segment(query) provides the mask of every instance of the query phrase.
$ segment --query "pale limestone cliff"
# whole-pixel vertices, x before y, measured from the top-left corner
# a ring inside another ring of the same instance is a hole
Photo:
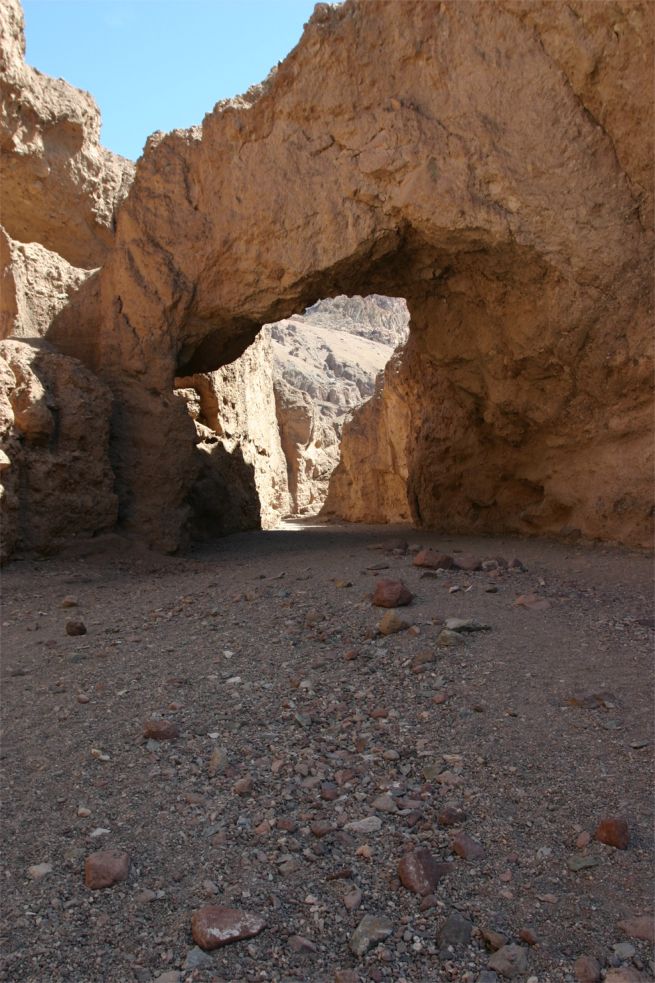
[[[118,505],[108,453],[111,394],[107,388],[76,360],[57,353],[41,340],[32,344],[19,340],[0,341],[0,469],[2,476],[0,491],[0,510],[2,517],[2,557],[6,558],[16,549],[49,552],[72,536],[89,535],[112,527],[116,523]]]
[[[19,0],[3,0],[0,10],[0,187],[2,222],[11,238],[28,243],[37,242],[77,267],[92,268],[101,264],[112,242],[114,210],[125,195],[133,176],[134,164],[100,146],[100,114],[91,96],[60,79],[51,78],[26,65],[23,16]]]
[[[407,298],[412,330],[395,380],[408,395],[409,437],[397,470],[416,522],[467,531],[568,532],[643,545],[651,534],[652,262],[653,6],[647,3],[387,2],[348,0],[335,8],[319,4],[298,46],[261,88],[216,107],[200,127],[150,139],[129,194],[118,213],[115,244],[101,273],[58,318],[54,335],[103,374],[115,395],[114,461],[124,519],[153,543],[174,548],[188,519],[195,430],[183,404],[170,396],[174,376],[208,372],[236,358],[263,325],[301,311],[321,297],[374,292]],[[332,502],[338,512],[349,515],[350,501]],[[388,422],[370,437],[378,446]]]

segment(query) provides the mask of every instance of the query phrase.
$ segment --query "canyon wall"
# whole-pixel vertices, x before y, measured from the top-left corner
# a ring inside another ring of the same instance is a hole
[[[173,394],[174,380],[210,373],[238,358],[264,325],[287,317],[328,296],[376,293],[406,298],[411,317],[411,337],[379,392],[348,429],[341,473],[328,502],[334,514],[355,518],[389,518],[410,512],[415,522],[465,532],[574,533],[640,545],[650,542],[652,515],[652,330],[653,6],[646,3],[404,2],[346,0],[341,6],[318,5],[299,44],[262,85],[216,106],[199,127],[151,137],[115,219],[116,232],[100,272],[87,279],[54,319],[47,340],[97,373],[113,393],[112,459],[123,524],[160,548],[176,549],[188,531],[197,469],[197,430],[185,402]],[[83,257],[57,247],[45,228],[39,240],[77,266],[92,266],[88,231]]]

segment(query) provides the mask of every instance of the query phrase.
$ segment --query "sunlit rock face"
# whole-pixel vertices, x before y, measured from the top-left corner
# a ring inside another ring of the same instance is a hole
[[[100,146],[100,112],[91,96],[61,80],[46,76],[24,63],[25,46],[23,14],[19,0],[3,0],[0,10],[0,183],[2,190],[2,222],[11,238],[26,243],[39,242],[48,250],[59,254],[73,266],[84,268],[97,267],[104,261],[113,237],[113,211],[126,193],[135,170],[132,163]]]
[[[652,72],[653,8],[648,3],[386,2],[349,0],[338,7],[318,6],[298,46],[261,87],[215,108],[198,128],[151,138],[116,221],[116,239],[104,267],[59,315],[49,336],[67,352],[79,355],[111,385],[115,400],[113,458],[124,521],[150,541],[170,549],[178,545],[188,520],[196,431],[183,402],[171,396],[174,377],[211,372],[238,357],[263,325],[291,316],[323,297],[375,293],[406,298],[411,318],[410,340],[356,436],[356,447],[344,442],[344,480],[329,495],[334,514],[362,518],[410,515],[418,523],[462,531],[578,534],[643,545],[649,538],[651,459]],[[371,498],[362,492],[369,462],[377,460],[386,478],[371,480]],[[395,459],[381,461],[390,446]]]

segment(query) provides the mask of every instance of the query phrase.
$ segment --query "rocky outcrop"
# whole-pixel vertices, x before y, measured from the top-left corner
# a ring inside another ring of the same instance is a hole
[[[100,147],[100,114],[91,96],[60,79],[50,78],[26,65],[23,16],[19,0],[4,0],[0,10],[0,185],[2,189],[2,221],[10,237],[25,243],[39,242],[51,252],[57,252],[75,267],[94,268],[102,263],[112,242],[114,210],[125,195],[133,176],[134,164]]]
[[[53,318],[67,303],[71,295],[89,277],[89,272],[72,266],[66,260],[37,243],[19,243],[10,238],[0,226],[0,338],[12,337],[42,337],[47,333]]]
[[[646,3],[403,2],[347,0],[339,6],[318,5],[299,44],[264,85],[214,109],[198,128],[151,138],[138,166],[134,183],[118,214],[115,245],[93,289],[94,302],[76,307],[74,344],[112,386],[116,400],[114,456],[123,515],[153,543],[176,545],[187,518],[193,442],[184,405],[170,397],[174,376],[209,372],[239,356],[261,327],[304,309],[321,297],[374,293],[406,297],[413,324],[396,382],[411,398],[405,462],[395,465],[416,522],[465,531],[567,532],[643,544],[651,532],[651,266],[653,7]],[[391,409],[371,438],[378,441],[389,427]]]
[[[289,488],[293,513],[302,515],[316,514],[324,503],[331,475],[338,463],[341,435],[344,422],[352,411],[373,394],[377,377],[388,361],[394,349],[407,339],[409,317],[405,302],[401,299],[376,296],[366,297],[342,297],[320,301],[302,315],[283,320],[263,329],[271,338],[276,409],[282,446],[287,460]]]
[[[117,519],[117,503],[108,454],[111,395],[108,389],[77,361],[57,353],[42,341],[31,344],[17,340],[3,340],[0,344],[0,504],[2,519],[2,555],[4,559],[17,549],[49,552],[71,536],[92,534],[112,527]]]
[[[215,372],[176,379],[176,392],[185,402],[197,429],[196,475],[189,494],[192,533],[195,539],[242,529],[274,528],[290,510],[286,461],[282,451],[276,419],[270,339],[262,334],[239,359]]]

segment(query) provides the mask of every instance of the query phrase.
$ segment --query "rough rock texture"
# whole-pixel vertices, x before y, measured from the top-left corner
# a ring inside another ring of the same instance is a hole
[[[151,541],[174,548],[184,527],[193,457],[193,427],[182,403],[170,397],[174,376],[211,371],[239,355],[263,324],[279,320],[325,296],[377,293],[406,297],[412,320],[411,335],[390,390],[406,394],[409,437],[394,473],[417,522],[461,531],[583,534],[643,545],[651,534],[651,262],[653,6],[645,3],[392,3],[349,0],[336,8],[319,4],[299,44],[262,87],[216,107],[199,128],[151,137],[117,219],[116,243],[94,286],[83,285],[78,303],[59,316],[59,332],[80,356],[94,361],[117,398],[114,462],[124,517]],[[369,439],[375,451],[390,420],[387,410]],[[406,509],[406,500],[394,500],[385,476],[390,515]],[[347,517],[357,511],[345,498],[332,505]],[[358,453],[362,479],[374,453]]]
[[[339,460],[339,448],[343,424],[348,415],[374,393],[377,376],[387,363],[395,348],[407,339],[409,314],[403,299],[377,296],[370,297],[339,297],[318,302],[303,315],[283,320],[264,329],[271,336],[277,417],[283,449],[287,460],[289,487],[293,512],[297,514],[316,514],[321,508],[327,495],[329,479]]]
[[[113,214],[116,206],[125,195],[133,176],[134,164],[100,147],[100,114],[91,96],[60,79],[49,78],[24,63],[25,41],[22,9],[18,0],[3,0],[0,12],[0,182],[2,189],[2,222],[11,237],[24,242],[37,242],[60,255],[77,267],[90,268],[101,264],[113,240]]]
[[[253,528],[273,528],[290,509],[287,478],[287,464],[282,450],[276,417],[270,340],[262,333],[240,358],[213,373],[201,374],[175,380],[178,394],[184,398],[197,429],[196,476],[189,497],[192,513],[192,533],[198,538],[230,531]]]
[[[111,396],[109,390],[76,360],[59,354],[42,342],[31,345],[19,340],[5,340],[0,343],[0,505],[2,516],[2,557],[7,557],[17,548],[46,551],[56,547],[67,537],[94,533],[111,527],[116,521],[117,505],[108,453]]]
[[[12,240],[0,225],[0,338],[13,337],[40,337],[46,334],[53,318],[66,304],[70,296],[89,275],[88,271],[71,266],[65,259],[37,243],[20,243]]]

